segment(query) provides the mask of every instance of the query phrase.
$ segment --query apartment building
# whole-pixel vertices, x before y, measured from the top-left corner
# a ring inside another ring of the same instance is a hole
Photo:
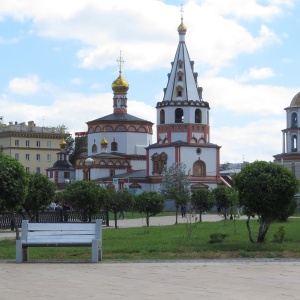
[[[55,127],[36,126],[35,122],[30,120],[27,124],[24,122],[20,123],[16,122],[15,123],[11,122],[7,125],[1,122],[0,123],[0,151],[9,155],[17,160],[25,167],[27,171],[46,174],[46,169],[52,167],[57,158],[57,153],[60,152],[60,142],[68,137],[70,135],[65,132],[65,128]]]

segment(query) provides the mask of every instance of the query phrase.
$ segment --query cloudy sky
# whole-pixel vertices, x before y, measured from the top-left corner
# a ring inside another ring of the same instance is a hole
[[[128,96],[128,113],[156,123],[156,103],[163,99],[163,92],[179,40],[177,30],[181,18],[180,8],[182,3],[184,12],[184,22],[187,27],[186,42],[191,59],[195,61],[195,71],[199,73],[198,82],[203,88],[203,98],[210,103],[211,141],[221,146],[221,163],[261,160],[271,161],[274,155],[282,152],[282,131],[285,127],[286,117],[284,108],[289,106],[294,95],[300,91],[300,55],[300,0],[125,0],[21,0],[0,0],[0,115],[5,123],[35,121],[36,125],[53,126],[65,124],[71,133],[88,129],[85,122],[113,113],[111,84],[118,76],[117,60],[120,50],[125,61],[123,75],[130,85]]]

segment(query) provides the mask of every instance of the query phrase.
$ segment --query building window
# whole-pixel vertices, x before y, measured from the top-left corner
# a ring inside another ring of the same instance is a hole
[[[51,148],[51,141],[47,141],[47,147],[50,148]]]
[[[30,147],[30,141],[28,140],[26,140],[26,147]]]
[[[114,177],[115,175],[115,170],[110,170],[110,177]]]
[[[40,167],[37,167],[36,169],[36,173],[40,173]]]
[[[28,162],[30,159],[30,154],[26,154],[25,157]]]
[[[15,159],[18,160],[19,160],[19,153],[15,153]]]
[[[175,123],[183,123],[184,117],[183,110],[181,108],[177,108],[175,111]]]
[[[50,162],[51,162],[51,154],[47,154],[47,161]]]
[[[163,108],[160,112],[160,124],[165,124],[165,112]]]
[[[153,154],[151,158],[152,160],[153,171],[151,172],[161,174],[164,170],[167,164],[167,154],[164,152],[163,151],[160,155],[157,153]]]
[[[114,141],[111,143],[111,151],[118,151],[118,143]]]
[[[40,147],[40,141],[36,141],[36,145],[39,149]]]
[[[37,154],[36,156],[36,160],[39,161],[40,161],[40,154]]]
[[[30,167],[26,167],[26,171],[29,172],[30,171]]]
[[[297,121],[297,114],[295,111],[293,114],[292,112],[291,119],[291,127],[297,127],[298,126]]]
[[[19,140],[15,140],[15,146],[19,146]]]
[[[64,177],[65,179],[69,179],[70,177],[70,172],[64,172]]]
[[[183,91],[179,90],[177,92],[177,97],[182,97],[182,92]]]
[[[201,123],[202,119],[201,121],[201,116],[202,114],[200,109],[196,109],[195,112],[195,123]]]
[[[294,135],[292,137],[292,152],[297,152],[297,147],[298,149],[297,144],[297,137],[298,136]]]
[[[95,144],[93,144],[92,149],[92,153],[96,153],[97,151],[97,145]]]
[[[53,178],[53,171],[48,172],[50,173],[49,176],[51,178]]]
[[[196,176],[202,176],[200,177],[206,176],[206,166],[204,162],[200,160],[198,160],[194,163],[193,168],[193,175]]]

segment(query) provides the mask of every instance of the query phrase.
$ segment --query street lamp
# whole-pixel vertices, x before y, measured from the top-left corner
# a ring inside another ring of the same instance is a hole
[[[93,164],[94,164],[94,160],[91,158],[87,158],[85,161],[85,165],[88,169],[88,180],[89,182],[91,178],[90,177],[90,170]]]

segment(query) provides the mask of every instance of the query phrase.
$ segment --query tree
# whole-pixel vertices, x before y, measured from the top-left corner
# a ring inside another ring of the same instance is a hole
[[[34,220],[34,216],[36,216],[36,222],[38,219],[38,211],[42,208],[49,205],[55,196],[56,186],[49,178],[42,174],[38,173],[29,173],[29,180],[28,193],[26,197],[25,201],[22,206],[28,214],[30,218],[30,220]]]
[[[81,136],[75,138],[75,145],[73,149],[74,150],[70,152],[69,161],[74,165],[76,160],[78,157],[87,153],[87,136]],[[72,143],[71,138],[68,144],[68,139],[67,141],[68,145],[68,149],[71,149],[71,145]]]
[[[212,194],[215,200],[216,204],[218,208],[218,212],[220,211],[224,216],[226,221],[227,217],[228,211],[231,205],[231,204],[228,197],[228,193],[227,191],[229,188],[223,185],[219,185],[221,186],[217,186],[214,190],[213,188]]]
[[[256,242],[260,243],[264,242],[266,235],[271,223],[280,217],[281,213],[287,209],[291,204],[297,192],[298,192],[299,184],[295,176],[284,166],[270,162],[260,161],[256,161],[243,167],[240,173],[236,174],[233,179],[234,185],[238,191],[240,204],[243,208],[244,213],[248,216],[246,224],[250,241],[254,242],[252,235],[249,221],[251,216],[258,215],[260,226]]]
[[[66,203],[74,209],[82,212],[84,217],[85,223],[88,219],[86,217],[99,211],[103,205],[101,194],[101,189],[98,185],[93,182],[87,181],[74,181],[68,185],[66,189],[62,193],[62,197]]]
[[[186,167],[184,163],[174,163],[168,168],[164,170],[163,177],[164,175],[161,185],[161,193],[165,198],[174,199],[175,201],[176,215],[176,219],[175,224],[179,223],[178,222],[178,212],[179,206],[186,205],[190,197],[190,181],[188,178],[189,174],[186,173]]]
[[[135,206],[136,210],[141,213],[145,213],[146,215],[146,223],[148,228],[149,226],[149,217],[154,216],[163,211],[165,205],[165,201],[163,196],[160,193],[156,192],[148,192],[144,191],[136,197]]]
[[[25,200],[28,190],[28,175],[24,167],[18,161],[3,153],[0,153],[0,211],[8,211],[11,213],[13,222],[16,230],[16,238],[19,239],[19,232],[18,227],[15,221],[14,211],[20,209],[22,204]]]
[[[207,211],[211,209],[215,204],[215,200],[212,196],[212,194],[210,190],[209,189],[205,189],[201,188],[203,189],[197,189],[192,191],[191,200],[191,202],[196,211],[198,211],[200,215],[200,220],[198,221],[202,222],[202,214]]]
[[[133,203],[134,195],[129,192],[128,190],[124,189],[118,190],[117,192],[114,188],[112,189],[105,189],[105,191],[103,191],[104,199],[104,205],[105,209],[112,211],[114,214],[115,228],[117,228],[117,213],[123,211],[128,210],[132,207]]]

